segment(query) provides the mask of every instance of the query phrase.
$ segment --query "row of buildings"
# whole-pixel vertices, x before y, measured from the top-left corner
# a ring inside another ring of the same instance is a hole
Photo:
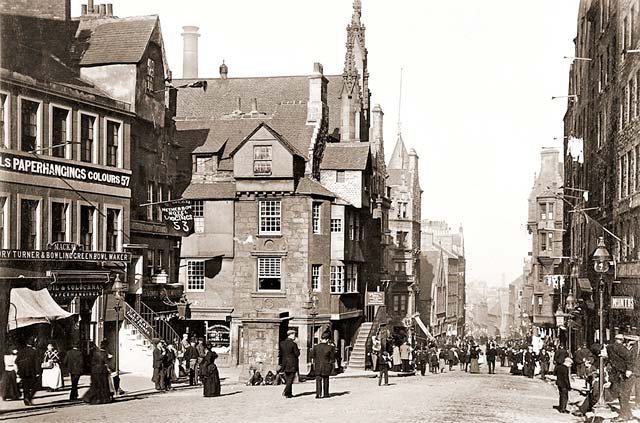
[[[278,343],[290,328],[297,331],[304,363],[321,330],[331,329],[342,360],[350,359],[359,338],[366,340],[374,330],[384,325],[399,339],[412,336],[412,317],[428,315],[440,334],[457,328],[460,305],[448,300],[448,292],[464,292],[459,262],[463,249],[459,240],[428,247],[443,252],[437,269],[448,276],[433,283],[438,295],[433,312],[428,298],[433,290],[421,285],[421,193],[417,153],[406,149],[400,133],[390,161],[385,160],[382,108],[372,105],[361,3],[355,0],[347,37],[343,74],[326,75],[318,62],[308,76],[233,78],[224,62],[215,78],[199,78],[197,71],[197,27],[184,27],[184,79],[171,79],[158,16],[115,17],[112,5],[83,4],[80,16],[72,18],[69,0],[14,0],[0,4],[3,49],[0,72],[0,203],[1,207],[0,326],[23,311],[8,309],[13,288],[46,289],[58,306],[75,314],[71,321],[56,324],[53,334],[61,349],[78,340],[85,349],[106,337],[112,350],[121,347],[122,320],[148,338],[189,333],[215,342],[226,351],[222,361],[230,366],[276,366]],[[162,208],[179,200],[191,204],[194,233],[183,237],[164,223]],[[117,279],[126,283],[123,305],[115,300],[111,287]],[[189,313],[175,319],[176,305],[188,305]],[[12,342],[32,329],[28,326],[11,334]],[[37,332],[44,340],[51,335],[48,327]],[[0,348],[7,348],[6,333],[1,331]]]

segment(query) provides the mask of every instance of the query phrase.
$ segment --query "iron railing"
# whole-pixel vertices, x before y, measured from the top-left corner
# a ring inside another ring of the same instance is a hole
[[[180,340],[180,337],[176,331],[170,325],[165,317],[157,313],[145,304],[140,301],[140,314],[146,322],[148,322],[153,328],[155,333],[155,337],[165,340],[168,343],[172,343],[176,339]]]

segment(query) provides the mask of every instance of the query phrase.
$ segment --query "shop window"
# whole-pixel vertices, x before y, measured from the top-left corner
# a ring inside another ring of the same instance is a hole
[[[266,290],[273,291],[282,289],[281,268],[281,258],[273,257],[262,257],[258,259],[258,291]]]

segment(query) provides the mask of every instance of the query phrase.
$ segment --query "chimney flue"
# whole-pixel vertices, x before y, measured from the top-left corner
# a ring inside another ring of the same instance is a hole
[[[104,4],[100,4],[99,7],[99,15],[101,16],[105,16],[106,12],[106,5]]]
[[[92,14],[90,13],[94,13],[94,0],[88,0],[87,9],[87,13]]]
[[[183,78],[198,78],[198,38],[200,35],[198,32],[199,28],[196,26],[184,26],[182,35],[183,37]]]
[[[87,5],[83,4],[82,6],[81,4],[81,16],[83,16],[87,14]]]
[[[106,15],[109,16],[113,16],[113,4],[109,3],[110,4],[106,4]]]

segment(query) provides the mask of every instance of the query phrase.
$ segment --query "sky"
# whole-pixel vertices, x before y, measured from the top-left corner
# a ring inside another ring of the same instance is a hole
[[[403,69],[401,131],[407,148],[414,148],[420,157],[420,180],[423,191],[422,219],[446,220],[453,229],[464,228],[468,280],[482,280],[493,286],[510,282],[521,274],[523,261],[531,247],[526,229],[528,197],[540,164],[541,147],[563,147],[554,137],[562,137],[566,99],[551,100],[552,96],[567,95],[570,60],[562,57],[572,56],[579,0],[394,0],[362,0],[362,21],[365,25],[372,104],[380,104],[385,114],[385,152],[389,158],[397,141],[400,81],[400,69]],[[201,0],[164,1],[158,0],[110,0],[118,17],[159,14],[169,65],[175,78],[182,76],[182,25],[199,25],[199,77],[219,77],[218,68],[224,59],[229,68],[229,77],[311,74],[314,62],[323,63],[325,74],[343,73],[346,31],[352,12],[352,0],[245,0],[241,1]],[[84,1],[72,0],[72,16],[77,16]]]

